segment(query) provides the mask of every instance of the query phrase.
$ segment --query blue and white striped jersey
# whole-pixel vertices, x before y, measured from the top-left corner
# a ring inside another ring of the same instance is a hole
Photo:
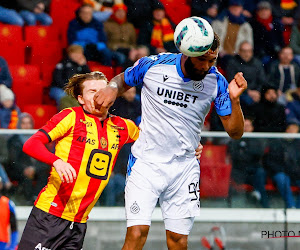
[[[157,162],[168,162],[177,157],[194,157],[196,149],[201,138],[200,136],[202,127],[206,116],[210,109],[211,104],[214,100],[217,113],[221,116],[225,116],[231,114],[231,102],[229,97],[227,80],[213,66],[202,81],[195,81],[185,77],[184,76],[180,65],[182,54],[163,53],[158,55],[141,58],[134,66],[126,69],[124,76],[127,85],[132,86],[143,85],[142,92],[142,118],[140,126],[140,135],[138,139],[134,144],[132,148],[133,155],[137,158],[141,158],[146,161]]]

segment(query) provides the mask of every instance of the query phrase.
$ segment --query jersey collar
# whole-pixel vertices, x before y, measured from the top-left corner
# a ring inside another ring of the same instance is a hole
[[[179,75],[183,80],[184,82],[188,82],[192,80],[191,79],[184,76],[184,75],[181,68],[181,62],[182,54],[178,54],[176,60],[176,68]]]

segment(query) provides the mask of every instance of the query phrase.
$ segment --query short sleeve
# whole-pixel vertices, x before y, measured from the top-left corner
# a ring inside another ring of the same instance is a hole
[[[157,61],[158,57],[159,56],[151,56],[147,57],[144,57],[135,62],[135,63],[133,66],[126,69],[124,75],[125,83],[130,86],[134,86],[141,85],[143,82],[144,77],[146,73],[154,64]]]
[[[224,76],[218,73],[217,75],[216,73],[217,78],[217,82],[218,88],[217,96],[214,101],[214,105],[217,113],[218,115],[223,116],[230,115],[232,111],[231,102],[229,95],[228,86],[229,85],[227,81]]]
[[[137,125],[132,121],[127,119],[128,120],[125,120],[127,126],[128,134],[128,139],[126,143],[130,143],[136,141],[139,136],[139,129]]]
[[[59,113],[55,115],[48,121],[46,125],[41,128],[40,131],[46,134],[49,140],[49,142],[53,141],[65,135],[75,123],[75,112],[71,109],[64,109]]]

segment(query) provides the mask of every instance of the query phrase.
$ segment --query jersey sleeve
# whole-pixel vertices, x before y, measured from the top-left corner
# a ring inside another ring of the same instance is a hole
[[[55,115],[48,121],[46,125],[41,128],[40,131],[46,134],[49,140],[49,142],[53,141],[65,135],[75,123],[75,112],[71,109],[64,109],[59,113]]]
[[[223,75],[219,74],[217,74],[217,83],[218,89],[217,96],[214,101],[214,105],[217,113],[218,115],[223,116],[230,115],[232,111],[231,102],[229,95],[228,86],[229,85],[227,81]]]
[[[138,127],[133,121],[129,120],[125,120],[127,126],[128,134],[128,138],[126,142],[126,143],[130,143],[136,141],[139,136],[139,129]]]
[[[157,56],[151,56],[149,57],[144,57],[135,62],[135,64],[131,67],[127,68],[124,73],[124,77],[125,81],[126,84],[133,87],[134,86],[141,85],[143,82],[144,77],[147,71],[153,66],[157,59]]]

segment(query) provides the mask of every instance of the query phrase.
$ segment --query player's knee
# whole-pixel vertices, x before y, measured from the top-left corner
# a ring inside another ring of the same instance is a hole
[[[167,234],[167,242],[169,249],[183,249],[181,250],[187,249],[188,241],[188,237],[187,235],[183,235],[175,233],[169,231]]]
[[[128,227],[128,232],[130,236],[131,239],[134,240],[139,240],[137,241],[141,240],[146,239],[148,234],[149,228],[148,226],[134,226],[129,228]]]

